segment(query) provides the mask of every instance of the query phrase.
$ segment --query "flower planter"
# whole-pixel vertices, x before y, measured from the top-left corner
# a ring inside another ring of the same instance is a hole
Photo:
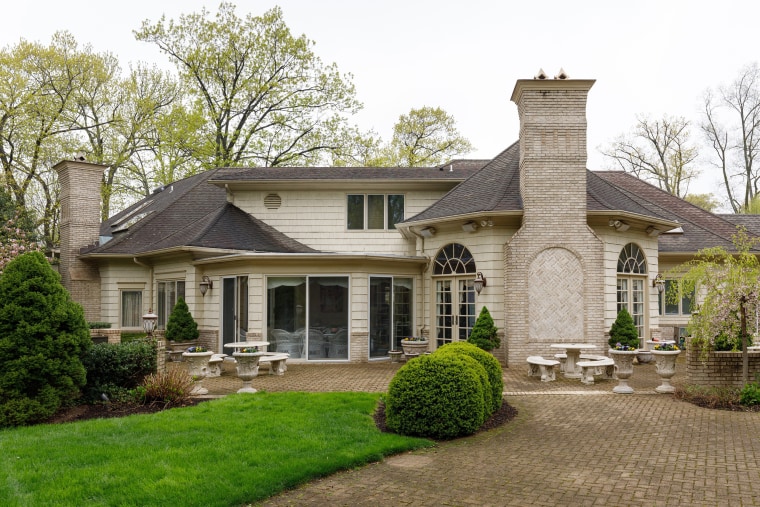
[[[416,357],[428,351],[429,340],[415,341],[406,341],[402,340],[401,344],[404,354],[407,358]]]
[[[656,371],[661,380],[661,385],[654,389],[659,393],[672,393],[675,391],[675,387],[670,384],[670,379],[675,375],[676,360],[681,351],[679,350],[666,351],[660,350],[651,350],[656,363]]]
[[[263,353],[257,352],[248,353],[238,352],[234,352],[232,356],[236,359],[237,365],[236,369],[237,375],[243,382],[243,387],[236,392],[241,393],[254,393],[258,391],[251,386],[251,382],[258,374],[259,364],[259,360]]]
[[[653,357],[650,350],[646,350],[640,349],[637,353],[637,360],[639,364],[646,364],[651,362],[653,358]]]
[[[614,393],[623,394],[631,394],[634,392],[633,388],[628,385],[628,379],[632,376],[633,370],[633,360],[636,356],[637,358],[638,350],[626,351],[610,349],[609,352],[609,356],[614,360],[616,368],[615,374],[618,380],[618,385],[613,390]]]
[[[176,362],[180,362],[184,360],[184,354],[187,350],[189,348],[197,345],[198,341],[194,340],[192,341],[181,342],[175,341],[167,341],[167,351],[169,354],[171,361]]]
[[[390,350],[388,353],[392,363],[397,363],[401,361],[401,356],[405,353],[401,350]]]
[[[191,393],[194,395],[203,395],[208,393],[208,390],[202,387],[201,382],[208,374],[209,366],[209,361],[214,353],[211,350],[206,352],[185,352],[181,354],[187,364],[187,369],[189,374],[196,383],[196,384]]]

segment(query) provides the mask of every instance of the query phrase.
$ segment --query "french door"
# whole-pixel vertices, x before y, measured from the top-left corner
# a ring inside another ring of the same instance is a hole
[[[640,338],[645,338],[645,280],[640,278],[626,277],[618,277],[617,282],[617,311],[619,312],[622,308],[626,308],[632,317]]]
[[[467,340],[477,317],[475,307],[475,294],[473,279],[455,278],[446,278],[444,279],[436,279],[435,286],[436,316],[435,320],[436,324],[435,334],[436,338],[436,347],[440,347],[448,343]]]
[[[224,353],[223,344],[241,341],[245,341],[248,325],[248,276],[237,276],[222,278],[222,313],[220,340],[217,352]]]

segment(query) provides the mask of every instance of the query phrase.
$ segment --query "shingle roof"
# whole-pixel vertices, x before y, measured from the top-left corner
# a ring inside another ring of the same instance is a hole
[[[760,215],[756,214],[718,214],[718,216],[728,221],[737,226],[744,226],[751,235],[760,236]]]
[[[112,240],[85,253],[101,255],[139,254],[186,246],[251,251],[291,253],[315,252],[314,250],[292,239],[227,202],[225,189],[207,183],[216,171],[208,171],[171,184],[113,217],[101,225],[101,235],[110,236],[113,230],[121,229],[125,223],[129,225],[125,231],[115,233]],[[130,220],[144,214],[142,218],[131,225]]]

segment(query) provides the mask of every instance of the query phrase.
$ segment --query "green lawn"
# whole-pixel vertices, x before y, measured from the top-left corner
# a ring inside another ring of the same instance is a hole
[[[233,506],[260,500],[314,478],[381,459],[385,455],[435,444],[428,440],[378,432],[372,417],[380,395],[367,393],[262,393],[238,394],[188,407],[154,414],[53,425],[44,425],[0,431],[0,506],[175,505]]]

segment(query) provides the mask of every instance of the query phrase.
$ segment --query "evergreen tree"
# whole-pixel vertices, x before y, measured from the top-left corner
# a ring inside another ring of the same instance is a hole
[[[610,346],[614,348],[617,343],[628,346],[635,349],[639,347],[639,338],[638,331],[630,314],[624,306],[618,313],[617,317],[610,330],[610,337],[608,342]]]
[[[486,351],[490,351],[500,346],[500,339],[497,334],[497,329],[488,309],[484,305],[474,325],[471,333],[467,341]]]
[[[183,298],[179,298],[169,317],[166,327],[166,331],[165,335],[167,340],[172,341],[185,341],[194,340],[199,337],[199,332],[197,324],[193,318],[186,303]]]
[[[62,405],[79,396],[80,390],[86,383],[86,372],[81,361],[92,344],[82,307],[73,301],[42,253],[32,252],[21,255],[7,265],[0,279],[0,427],[17,426],[43,421],[53,415]]]

